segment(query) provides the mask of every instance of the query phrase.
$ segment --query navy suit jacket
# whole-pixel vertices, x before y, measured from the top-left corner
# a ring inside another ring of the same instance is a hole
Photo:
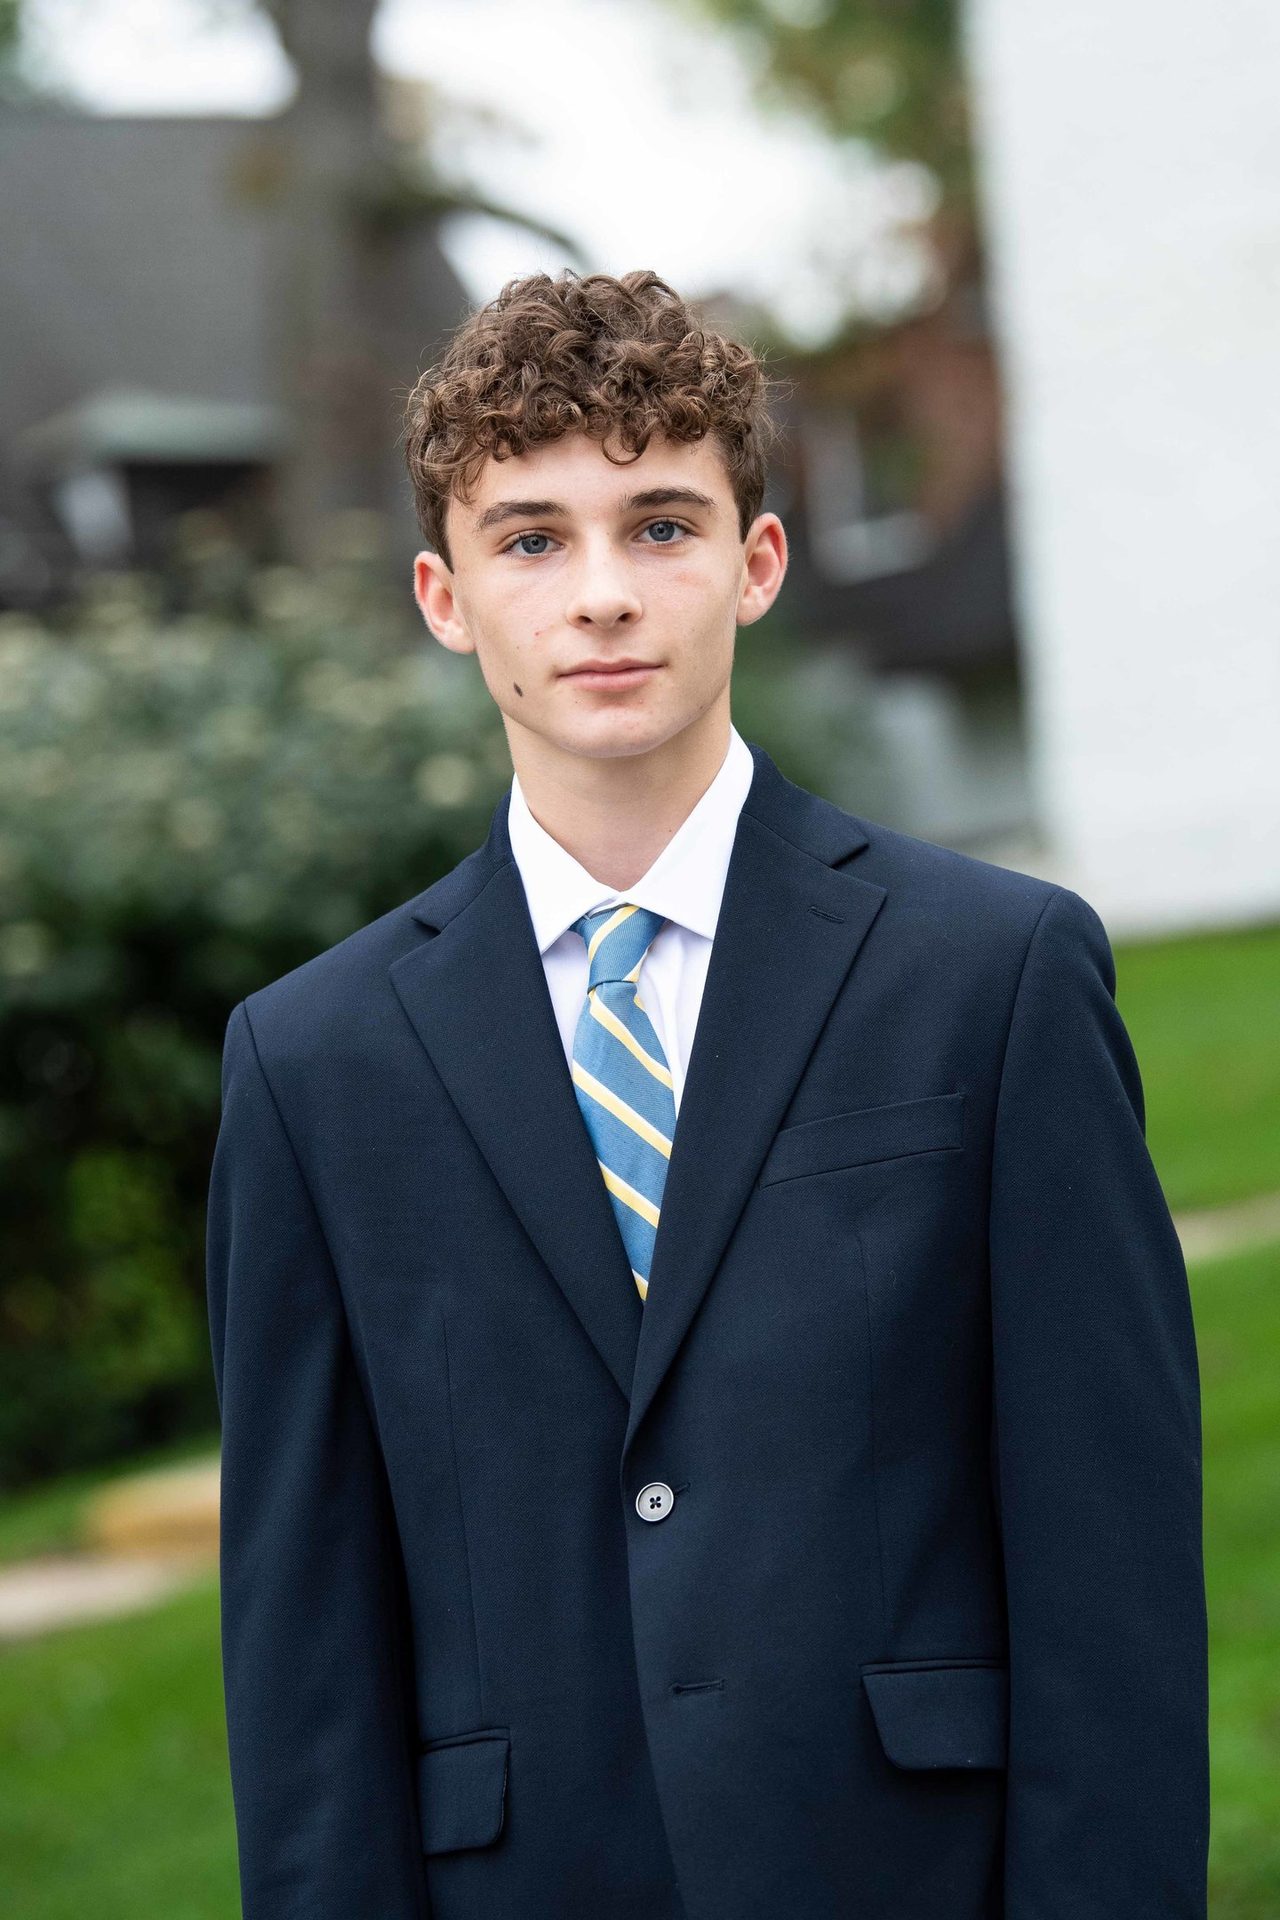
[[[228,1024],[208,1227],[208,1305],[223,1434],[221,1618],[230,1759],[246,1920],[1203,1920],[1208,1829],[1207,1694],[1198,1366],[1185,1265],[1144,1139],[1143,1098],[1101,921],[1077,894],[865,822],[792,783],[755,744],[755,775],[739,820],[665,1188],[648,1300],[641,1303],[571,1083],[500,801],[484,844],[428,890],[236,1005]],[[654,1480],[675,1496],[661,1521],[641,1519],[635,1499]]]

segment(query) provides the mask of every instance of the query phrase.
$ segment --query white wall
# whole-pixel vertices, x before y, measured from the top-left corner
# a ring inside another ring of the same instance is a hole
[[[1028,669],[1036,801],[1057,876],[1086,895],[1118,933],[1280,916],[1280,0],[969,0],[967,40],[1008,415],[1008,454]]]

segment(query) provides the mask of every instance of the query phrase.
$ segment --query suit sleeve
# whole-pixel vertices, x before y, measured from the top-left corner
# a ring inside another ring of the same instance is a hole
[[[1145,1141],[1144,1101],[1136,1060],[1114,998],[1114,958],[1098,914],[1077,894],[1058,888],[1043,909],[1027,951],[1009,1029],[995,1124],[990,1233],[993,1359],[993,1477],[1003,1541],[1010,1652],[1010,1735],[1005,1860],[1006,1920],[1204,1920],[1208,1837],[1207,1637],[1202,1547],[1201,1425],[1198,1364],[1188,1283],[1178,1240]]]
[[[223,1674],[244,1920],[346,1920],[375,1913],[382,1920],[423,1920],[428,1913],[413,1777],[397,1541],[381,1455],[356,1370],[337,1278],[313,1202],[258,1056],[247,1008],[241,1002],[230,1017],[224,1046],[222,1115],[210,1180],[207,1244],[208,1312],[222,1435],[220,1542]]]

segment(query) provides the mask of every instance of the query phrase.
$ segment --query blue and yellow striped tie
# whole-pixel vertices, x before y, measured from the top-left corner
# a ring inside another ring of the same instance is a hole
[[[645,953],[666,920],[657,913],[624,901],[583,915],[572,924],[586,944],[589,967],[588,992],[575,1032],[571,1070],[577,1101],[591,1137],[642,1301],[647,1293],[661,1201],[676,1123],[672,1076],[661,1044],[640,999],[636,985]]]

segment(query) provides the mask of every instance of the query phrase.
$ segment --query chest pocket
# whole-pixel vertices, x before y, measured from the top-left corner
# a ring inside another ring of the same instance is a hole
[[[890,1104],[847,1111],[787,1126],[778,1131],[758,1176],[756,1186],[910,1155],[959,1149],[963,1142],[964,1093],[959,1091]]]

